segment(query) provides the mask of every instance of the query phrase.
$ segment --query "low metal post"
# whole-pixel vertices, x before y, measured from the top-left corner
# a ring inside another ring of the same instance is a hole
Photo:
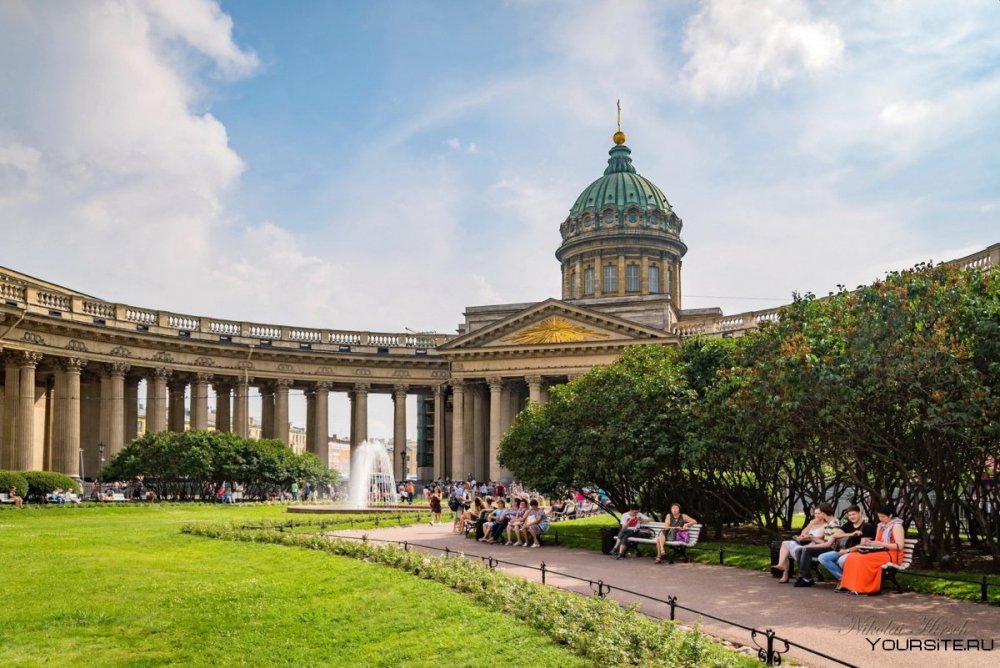
[[[445,554],[446,558],[450,556],[450,550],[448,546],[447,545],[444,549]]]
[[[719,556],[719,561],[720,565],[724,565],[725,549],[723,545],[720,545]]]
[[[677,602],[676,596],[668,596],[668,603],[670,607],[670,615],[669,619],[672,621],[675,621],[676,605],[676,600]]]
[[[545,562],[540,563],[541,577],[541,581],[544,586],[546,583],[546,566]]]
[[[774,638],[775,632],[771,629],[766,629],[767,645],[767,665],[774,665]]]
[[[987,576],[983,576],[981,586],[981,602],[988,602],[988,588],[989,584],[988,581]]]
[[[403,542],[404,551],[408,552],[408,542],[406,541]]]

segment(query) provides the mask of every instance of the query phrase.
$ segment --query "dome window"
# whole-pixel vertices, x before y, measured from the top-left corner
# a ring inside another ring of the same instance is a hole
[[[625,278],[626,282],[626,292],[640,292],[640,272],[639,274],[640,267],[636,264],[630,264],[626,266],[626,274]]]
[[[650,265],[648,268],[648,277],[649,293],[660,293],[660,270],[658,265]]]

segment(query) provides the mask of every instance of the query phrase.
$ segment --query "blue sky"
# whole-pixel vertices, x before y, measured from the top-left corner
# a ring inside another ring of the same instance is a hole
[[[891,268],[956,257],[1000,241],[1000,3],[991,0],[857,3],[816,1],[630,2],[510,0],[506,2],[238,2],[123,0],[76,2],[0,0],[0,200],[1,264],[114,301],[199,315],[345,329],[454,331],[466,305],[531,301],[559,295],[558,228],[577,194],[604,170],[619,96],[636,168],[661,187],[685,223],[684,307],[721,306],[726,313],[775,306],[796,291],[826,292],[872,280]]]

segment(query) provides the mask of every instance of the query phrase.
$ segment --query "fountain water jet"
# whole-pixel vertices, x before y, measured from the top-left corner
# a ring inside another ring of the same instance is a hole
[[[385,448],[381,445],[364,441],[351,453],[349,486],[347,506],[352,509],[364,509],[374,506],[382,506],[397,505],[398,499],[391,458]]]

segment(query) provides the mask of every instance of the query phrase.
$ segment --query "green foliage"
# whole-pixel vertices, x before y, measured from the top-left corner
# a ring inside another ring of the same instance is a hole
[[[519,415],[500,445],[499,461],[527,483],[549,493],[558,492],[574,484],[601,487],[619,509],[638,503],[646,512],[666,509],[657,495],[671,475],[691,463],[685,436],[689,427],[689,411],[694,393],[687,386],[676,350],[653,346],[636,346],[625,351],[619,360],[607,366],[597,368],[565,386],[553,388],[551,400],[543,405],[533,405]]]
[[[6,493],[11,487],[15,488],[17,495],[23,498],[27,496],[29,487],[26,479],[22,473],[14,471],[0,471],[0,492]]]
[[[36,500],[43,500],[46,495],[58,488],[79,494],[81,490],[79,483],[73,479],[61,473],[42,471],[25,471],[21,473],[27,484],[27,492],[26,499]]]
[[[893,501],[902,520],[917,530],[922,561],[961,567],[963,549],[989,552],[1000,572],[1000,515],[988,510],[1000,504],[1000,271],[965,270],[951,266],[918,265],[911,271],[890,273],[882,282],[818,299],[811,295],[797,296],[776,321],[763,323],[759,330],[735,339],[690,339],[677,351],[647,346],[628,349],[618,361],[553,390],[550,403],[525,408],[501,443],[500,461],[518,477],[548,493],[576,485],[602,487],[619,508],[636,502],[646,511],[665,511],[674,499],[718,533],[725,523],[752,523],[772,534],[791,529],[796,508],[836,499],[862,504],[873,518],[875,504]]]
[[[339,472],[324,467],[316,456],[309,453],[297,454],[278,440],[272,439],[255,440],[242,438],[234,434],[215,431],[189,431],[178,433],[172,432],[148,433],[130,443],[101,471],[101,478],[107,480],[129,480],[142,477],[146,486],[157,492],[161,498],[187,499],[196,497],[211,498],[216,487],[225,482],[243,485],[245,498],[263,499],[296,482],[310,482],[321,485],[338,482]]]
[[[231,526],[200,525],[184,527],[184,532],[212,538],[300,547],[382,564],[427,579],[437,581],[472,597],[487,608],[511,615],[585,657],[595,665],[634,666],[755,666],[752,660],[719,646],[697,630],[683,631],[674,622],[657,622],[639,613],[635,607],[623,608],[613,600],[594,597],[585,597],[531,582],[488,568],[479,562],[462,558],[432,557],[417,551],[409,551],[390,545],[376,545],[360,541],[336,540],[316,535],[306,536],[268,530],[245,530]]]

